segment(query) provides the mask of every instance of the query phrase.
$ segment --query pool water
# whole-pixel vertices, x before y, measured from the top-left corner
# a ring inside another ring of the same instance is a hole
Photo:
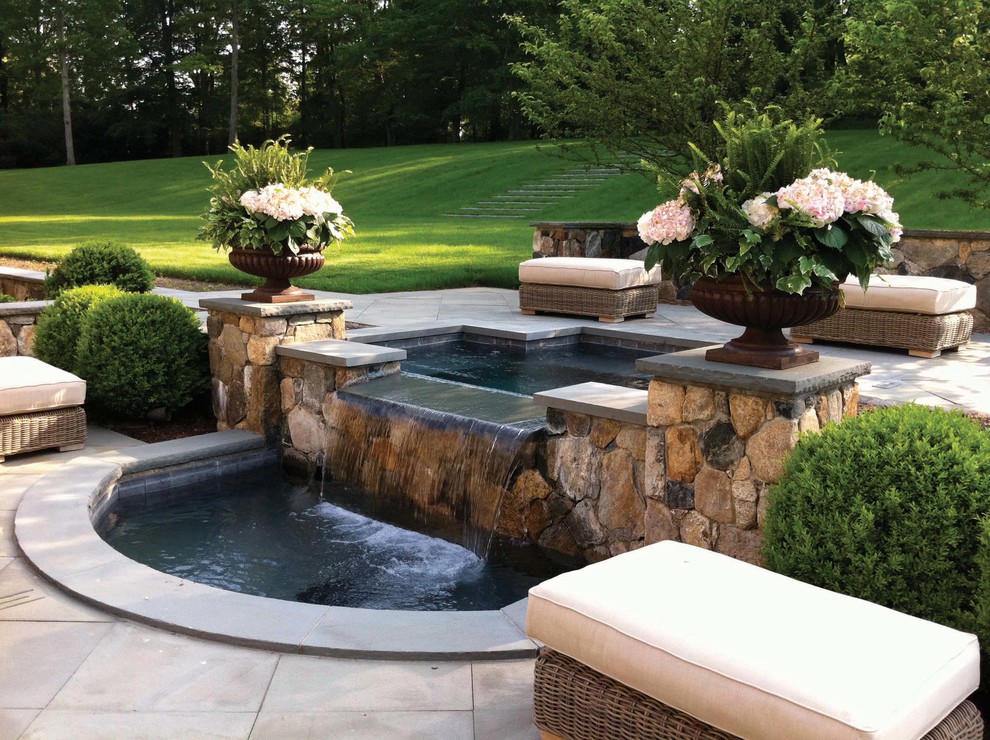
[[[638,350],[586,343],[577,343],[560,347],[525,351],[466,341],[457,341],[407,349],[408,358],[402,362],[402,371],[465,384],[526,395],[530,395],[556,388],[590,381],[647,389],[651,376],[635,371],[635,359],[655,355],[656,351]]]
[[[218,588],[280,599],[328,605],[382,609],[439,610],[484,610],[501,608],[525,596],[531,586],[576,564],[553,560],[536,547],[502,539],[494,541],[487,560],[452,542],[374,519],[325,500],[314,490],[289,484],[276,475],[266,475],[225,490],[181,497],[173,503],[132,512],[120,511],[103,537],[125,556],[164,572]],[[340,489],[341,499],[356,499],[355,491]]]

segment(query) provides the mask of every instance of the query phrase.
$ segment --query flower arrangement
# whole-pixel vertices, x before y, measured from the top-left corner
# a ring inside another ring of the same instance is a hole
[[[772,287],[787,293],[800,294],[812,286],[830,288],[853,274],[865,288],[873,269],[892,258],[890,245],[899,240],[902,229],[891,197],[875,182],[858,180],[832,169],[833,163],[824,146],[820,120],[814,119],[798,124],[788,120],[774,121],[768,112],[748,118],[733,112],[715,126],[724,143],[718,157],[713,160],[692,146],[695,169],[686,179],[674,172],[659,172],[660,188],[675,186],[679,194],[639,218],[638,232],[649,247],[646,269],[660,262],[667,273],[693,284],[703,276],[719,280],[738,273],[753,288]]]
[[[234,166],[230,171],[222,169],[222,161],[208,167],[214,179],[208,211],[199,238],[211,242],[215,249],[269,249],[277,255],[287,251],[297,255],[301,250],[321,251],[331,244],[340,242],[353,233],[353,225],[331,193],[335,178],[332,168],[313,180],[307,178],[308,158],[312,148],[300,153],[290,152],[288,136],[266,141],[261,149],[236,143],[229,148],[234,155]]]

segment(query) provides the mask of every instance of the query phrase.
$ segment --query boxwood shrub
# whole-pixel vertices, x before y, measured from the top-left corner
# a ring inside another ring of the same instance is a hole
[[[44,289],[49,299],[53,299],[68,289],[85,285],[111,284],[127,292],[149,292],[153,287],[154,273],[148,263],[132,248],[111,243],[92,242],[73,249],[45,280]]]
[[[977,423],[960,413],[914,405],[883,408],[823,429],[820,434],[802,437],[786,464],[784,476],[771,491],[765,525],[764,556],[770,569],[825,588],[871,601],[920,617],[985,636],[990,619],[990,535],[987,516],[990,511],[990,437]]]
[[[18,302],[18,299],[13,296],[4,293],[0,293],[0,303]]]
[[[71,289],[64,292],[40,314],[37,323],[33,349],[35,355],[43,361],[78,375],[77,360],[77,349],[83,320],[90,309],[98,303],[124,295],[122,291],[112,285],[93,285]]]
[[[88,398],[103,409],[130,416],[143,416],[149,411],[162,408],[171,413],[185,405],[209,386],[207,339],[194,315],[179,300],[153,294],[125,294],[96,305],[88,314],[83,324],[78,350],[78,373],[88,381]]]

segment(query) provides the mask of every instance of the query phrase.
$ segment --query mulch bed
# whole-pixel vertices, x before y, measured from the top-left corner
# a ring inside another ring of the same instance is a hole
[[[217,432],[217,423],[209,402],[200,401],[191,404],[178,412],[169,421],[158,421],[97,415],[90,419],[95,423],[113,431],[144,442],[151,443]]]

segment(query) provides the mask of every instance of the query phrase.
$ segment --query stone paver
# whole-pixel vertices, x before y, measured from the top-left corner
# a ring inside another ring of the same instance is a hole
[[[91,426],[87,449],[77,453],[43,453],[7,458],[0,471],[0,738],[159,738],[186,737],[251,738],[313,737],[531,739],[540,737],[531,722],[532,661],[420,662],[350,660],[289,655],[213,643],[127,622],[83,604],[38,576],[24,559],[11,535],[12,515],[25,491],[43,476],[76,456],[126,451],[143,443]],[[816,344],[824,355],[873,362],[873,372],[859,381],[863,397],[887,401],[914,401],[990,412],[990,335],[977,335],[968,349],[933,360],[914,359],[901,352]],[[396,328],[424,322],[502,324],[509,329],[555,329],[596,324],[566,317],[520,317],[517,292],[487,288],[362,296],[327,293],[320,297],[353,301],[348,321]],[[738,334],[738,329],[706,318],[689,306],[661,306],[655,318],[620,325],[631,330],[718,342]],[[172,291],[194,308],[203,295]],[[506,614],[520,622],[524,616],[516,604]]]

